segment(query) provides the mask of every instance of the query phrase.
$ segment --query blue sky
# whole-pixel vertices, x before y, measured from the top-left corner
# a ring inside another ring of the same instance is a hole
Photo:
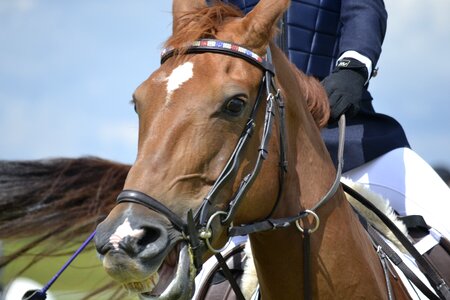
[[[35,159],[53,157],[78,157],[84,155],[93,155],[128,163],[132,163],[135,157],[137,140],[137,119],[129,101],[134,90],[159,64],[159,52],[162,44],[171,32],[171,1],[155,1],[145,0],[117,1],[83,0],[75,1],[35,0],[0,0],[0,159]],[[389,16],[388,31],[379,65],[379,76],[371,80],[371,90],[376,100],[374,104],[377,110],[395,117],[403,124],[413,148],[432,165],[443,164],[450,167],[450,60],[447,55],[450,51],[450,2],[446,0],[386,0]]]

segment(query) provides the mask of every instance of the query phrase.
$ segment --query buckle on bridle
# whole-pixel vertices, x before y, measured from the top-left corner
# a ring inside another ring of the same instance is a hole
[[[218,249],[215,248],[211,245],[210,240],[212,237],[212,232],[211,225],[213,220],[218,216],[223,215],[227,216],[228,214],[227,212],[221,211],[216,211],[216,212],[212,214],[208,220],[206,225],[204,228],[200,229],[199,236],[202,240],[204,240],[206,245],[209,251],[210,250],[213,254],[219,253],[226,249],[229,245],[231,241],[230,237],[227,242],[222,248]],[[231,222],[230,226],[233,226]]]
[[[305,210],[304,213],[305,213],[304,217],[308,217],[306,216],[311,215],[314,217],[314,227],[306,229],[301,226],[300,221],[302,219],[297,219],[295,222],[295,224],[298,230],[303,233],[306,231],[309,234],[313,233],[319,228],[320,224],[320,220],[318,216],[314,211],[310,210]]]

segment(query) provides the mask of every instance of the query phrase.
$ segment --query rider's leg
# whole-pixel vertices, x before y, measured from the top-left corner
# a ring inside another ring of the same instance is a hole
[[[344,173],[344,176],[349,178],[366,186],[389,200],[392,207],[401,215],[422,215],[427,223],[449,239],[450,237],[450,219],[449,215],[450,207],[450,189],[433,169],[419,156],[415,152],[408,148],[400,148],[391,151],[378,158],[359,167]]]

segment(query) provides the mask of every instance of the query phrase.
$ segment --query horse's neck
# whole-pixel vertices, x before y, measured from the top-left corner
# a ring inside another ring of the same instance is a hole
[[[313,118],[311,111],[305,98],[310,98],[309,102],[320,103],[313,106],[318,107],[322,105],[328,107],[327,97],[320,85],[316,80],[297,71],[293,65],[289,63],[287,59],[278,48],[272,47],[273,58],[279,83],[285,96],[286,108],[287,146],[289,170],[287,182],[290,186],[284,190],[289,199],[296,199],[290,204],[304,209],[308,209],[314,206],[317,202],[330,188],[336,176],[336,171],[329,154],[322,140],[316,119],[321,119],[317,115]],[[328,113],[322,113],[327,117]],[[293,207],[287,207],[290,211]],[[301,200],[299,198],[301,192]]]
[[[330,299],[342,298],[349,299],[359,295],[385,295],[383,277],[374,276],[381,271],[379,262],[366,235],[345,199],[343,193],[340,189],[337,194],[325,205],[316,211],[320,218],[320,229],[311,235],[311,256],[312,274],[311,283],[313,287],[315,298]],[[334,166],[321,139],[319,131],[303,103],[289,103],[301,87],[294,87],[284,86],[286,98],[288,133],[288,161],[290,165],[283,195],[274,217],[292,216],[303,210],[312,208],[328,190],[331,186],[335,176]],[[301,232],[294,225],[288,228],[250,235],[255,264],[262,293],[264,299],[298,299],[303,293],[303,267],[304,263],[303,250],[304,240]],[[283,83],[290,80],[288,74],[280,74],[287,70],[277,67],[278,80]],[[351,270],[351,276],[345,273]]]

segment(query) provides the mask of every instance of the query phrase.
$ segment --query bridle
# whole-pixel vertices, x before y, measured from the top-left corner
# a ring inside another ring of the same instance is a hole
[[[217,40],[204,39],[193,42],[184,49],[183,54],[216,53],[241,58],[264,71],[257,96],[249,117],[237,143],[228,161],[220,174],[196,211],[189,210],[186,221],[182,219],[170,209],[154,198],[139,191],[131,190],[125,190],[120,193],[117,199],[117,203],[130,202],[140,204],[165,216],[177,230],[181,232],[188,240],[194,255],[195,266],[200,269],[202,264],[201,259],[202,255],[207,249],[218,254],[222,249],[214,249],[210,242],[213,234],[210,224],[216,217],[220,217],[223,226],[230,226],[238,208],[261,168],[263,161],[267,158],[269,140],[271,136],[273,122],[276,114],[274,106],[278,107],[280,148],[280,164],[279,189],[277,199],[272,211],[266,219],[270,217],[275,209],[281,197],[282,186],[284,181],[284,174],[287,172],[284,105],[280,92],[276,87],[274,80],[275,73],[271,62],[270,53],[264,58],[241,46],[231,43]],[[256,127],[255,119],[264,97],[266,94],[266,106],[263,129],[256,161],[252,171],[241,180],[239,187],[230,200],[227,211],[214,211],[212,207],[216,197],[237,170],[241,156]],[[169,48],[162,51],[161,64],[171,57],[177,54],[178,49]]]
[[[284,102],[274,80],[275,72],[272,62],[270,49],[268,47],[266,57],[262,57],[251,51],[239,45],[218,40],[204,39],[193,42],[184,49],[182,54],[216,53],[236,57],[244,60],[261,69],[263,73],[257,97],[247,122],[235,147],[227,163],[199,207],[195,211],[189,210],[185,221],[169,208],[147,194],[134,190],[125,190],[120,193],[117,199],[118,204],[128,202],[140,204],[165,216],[171,223],[186,239],[193,253],[195,267],[199,271],[202,266],[202,256],[208,250],[215,254],[239,300],[244,299],[239,288],[220,253],[225,247],[221,249],[215,249],[210,243],[213,233],[210,225],[215,218],[219,217],[222,226],[227,227],[229,237],[280,228],[285,228],[295,223],[305,238],[305,243],[309,248],[309,234],[318,229],[319,219],[315,211],[332,197],[339,186],[342,167],[343,143],[339,142],[338,161],[338,169],[334,183],[328,192],[312,209],[303,211],[292,217],[275,219],[271,218],[281,199],[285,174],[287,171],[285,121]],[[276,113],[275,108],[277,108],[279,126],[279,145],[280,164],[278,196],[271,211],[263,221],[233,227],[232,221],[247,192],[259,173],[263,162],[268,156],[268,146]],[[238,169],[241,155],[252,135],[256,126],[255,119],[264,95],[266,95],[265,115],[262,133],[256,161],[252,171],[243,178],[229,203],[226,211],[214,210],[213,206],[216,196]],[[312,214],[316,225],[310,229],[303,229],[298,221],[308,216]],[[171,57],[179,53],[179,49],[168,48],[162,51],[161,64]],[[344,140],[343,128],[346,120],[342,117],[339,123],[340,133],[340,141]],[[310,271],[309,265],[304,271],[308,275]],[[309,299],[308,291],[305,291],[305,299]],[[305,249],[305,255],[309,256],[309,249]],[[310,258],[305,256],[305,264]],[[306,275],[307,281],[311,276]]]

